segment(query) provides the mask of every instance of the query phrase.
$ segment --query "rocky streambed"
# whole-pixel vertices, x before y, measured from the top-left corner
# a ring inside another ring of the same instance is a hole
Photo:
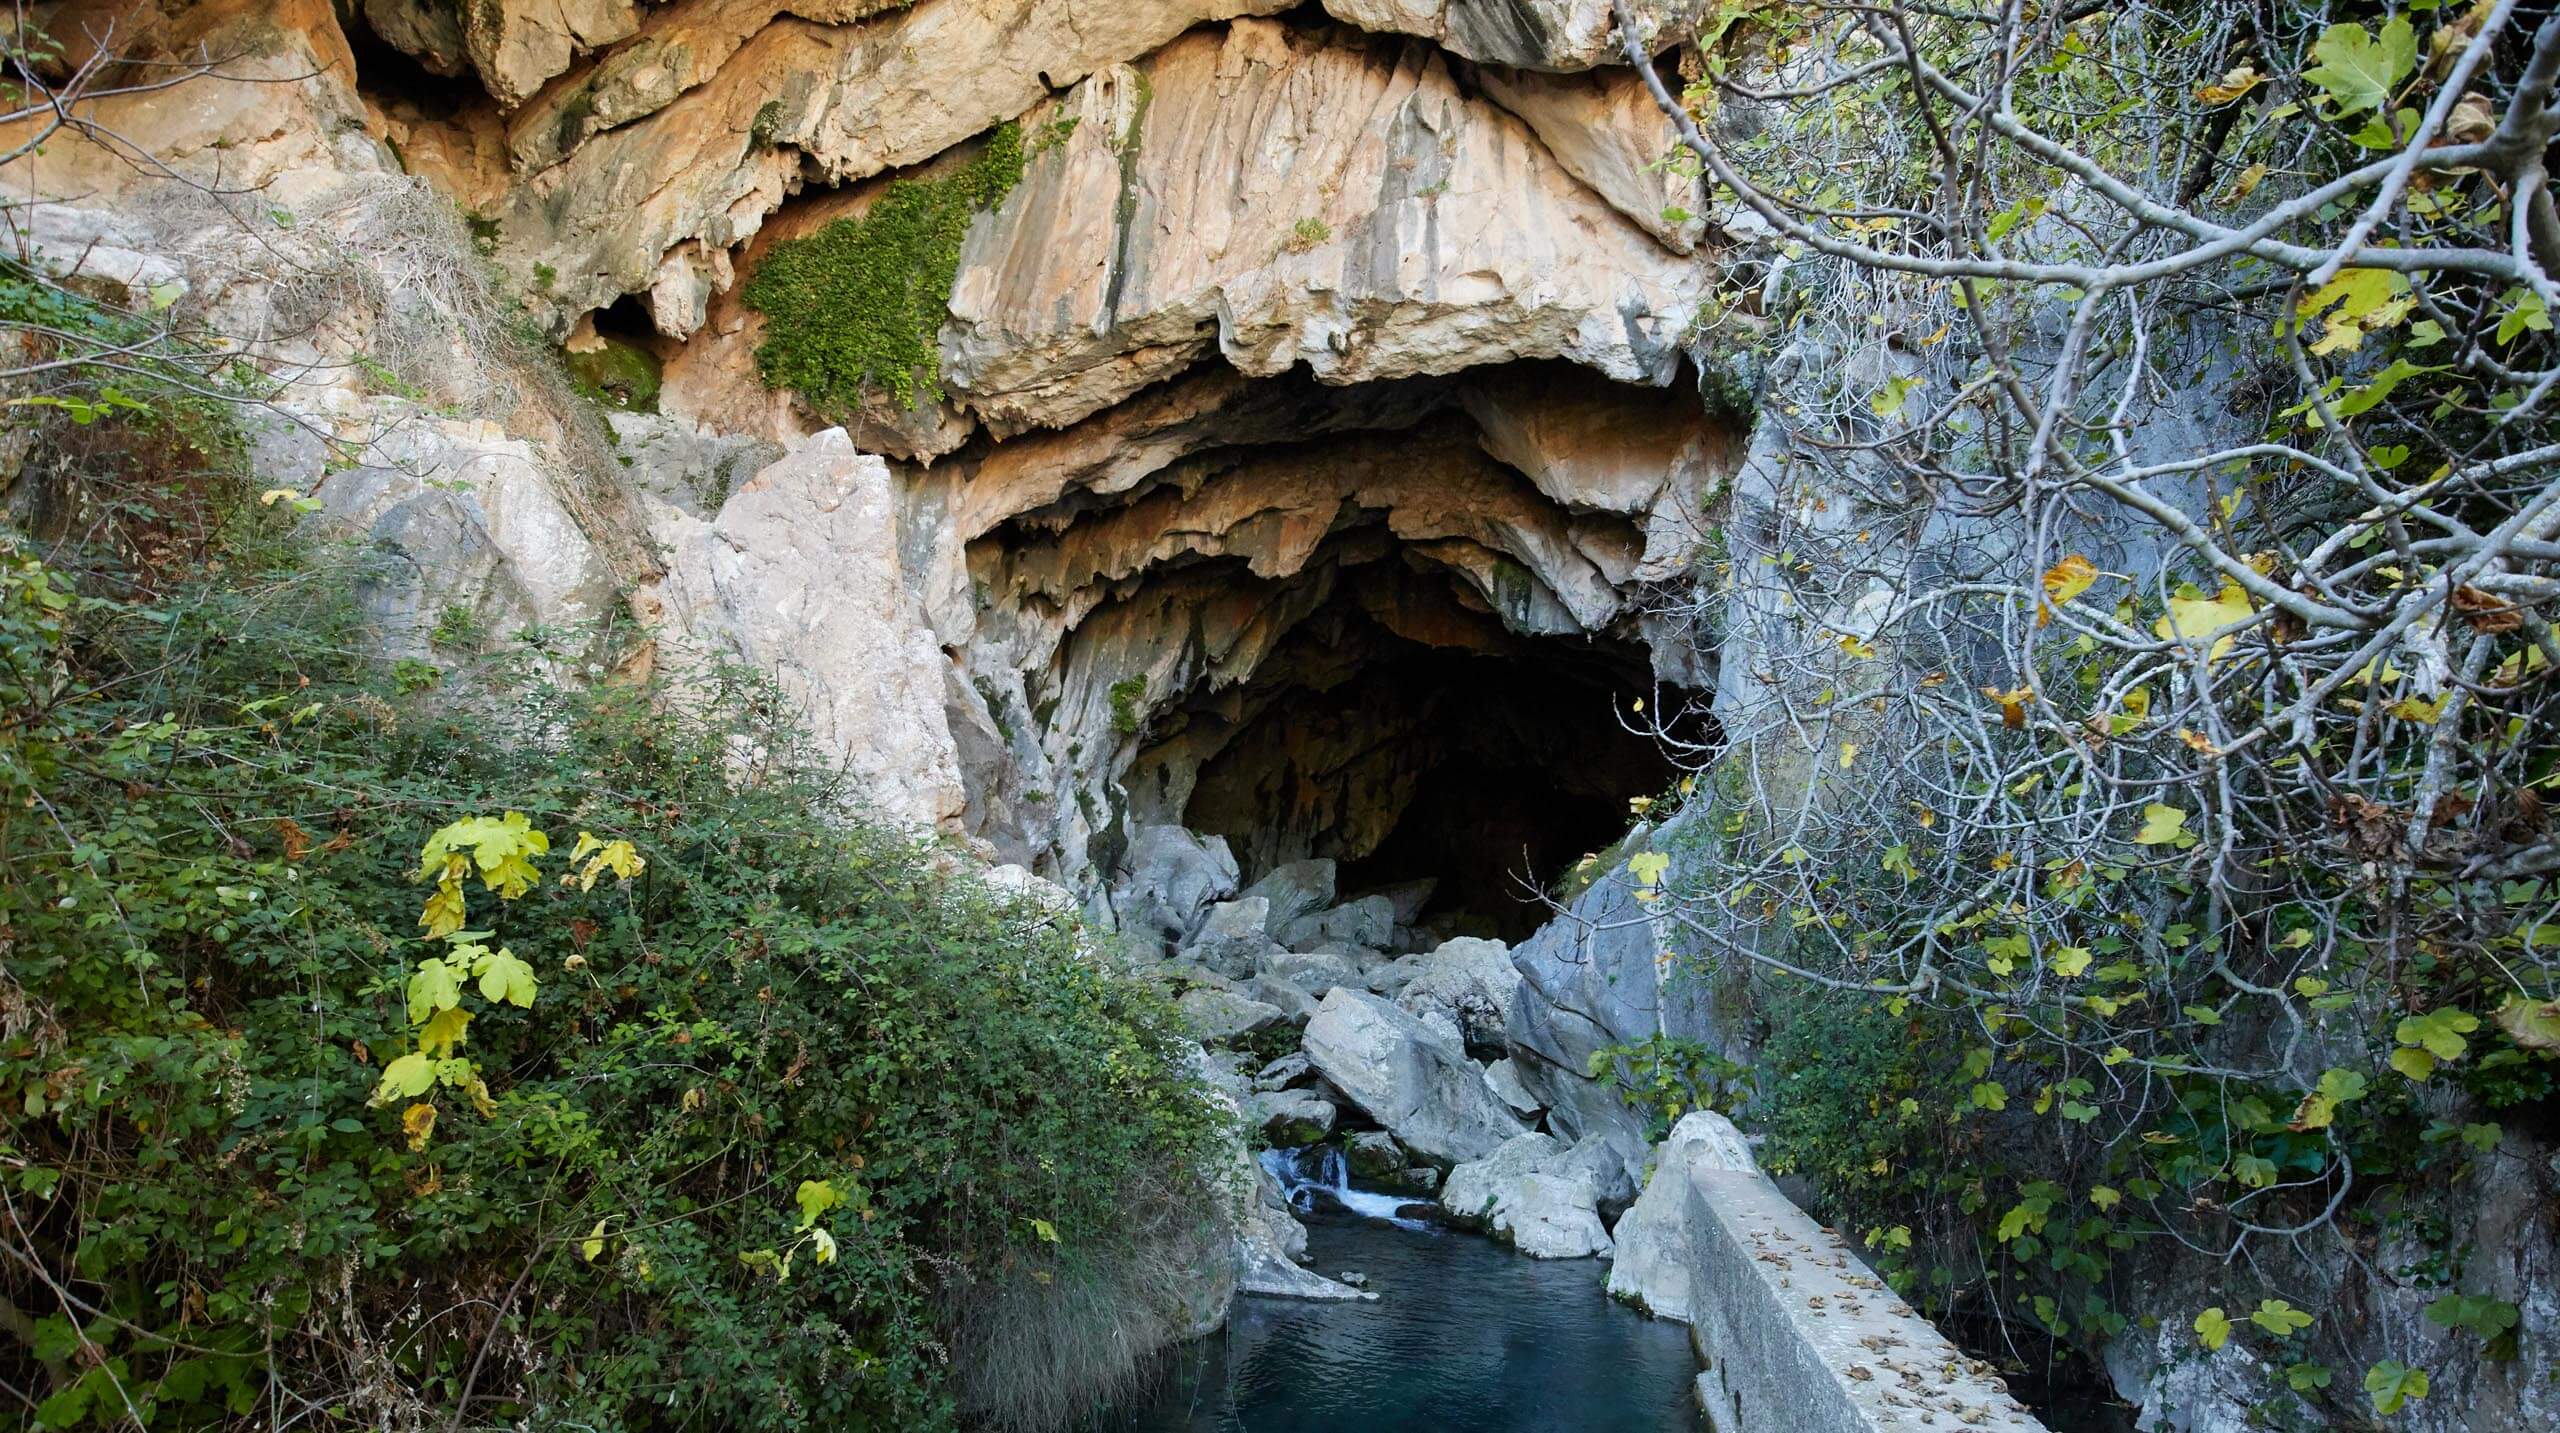
[[[1110,900],[1129,960],[1171,989],[1202,1048],[1205,1076],[1240,1112],[1247,1145],[1236,1152],[1237,1291],[1224,1332],[1180,1352],[1153,1402],[1117,1414],[1116,1430],[1355,1428],[1656,1429],[1691,1427],[1704,1412],[1721,1428],[1868,1429],[1946,1423],[2024,1433],[2041,1427],[1984,1363],[1967,1358],[1761,1173],[1743,1136],[1719,1113],[1690,1112],[1663,1138],[1571,1055],[1599,1047],[1601,1025],[1552,1002],[1546,992],[1603,987],[1596,1006],[1631,1024],[1651,961],[1624,962],[1609,932],[1646,934],[1610,875],[1517,949],[1434,920],[1427,887],[1342,892],[1331,860],[1284,862],[1244,885],[1224,840],[1169,825],[1138,828]]]

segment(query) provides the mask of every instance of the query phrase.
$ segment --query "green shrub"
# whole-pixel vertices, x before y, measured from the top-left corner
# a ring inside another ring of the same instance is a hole
[[[1188,1318],[1181,1300],[1214,1232],[1200,1173],[1226,1131],[1186,1076],[1185,1045],[1160,997],[1089,962],[1054,917],[955,876],[931,846],[843,819],[832,781],[804,765],[772,691],[723,674],[693,690],[509,682],[504,719],[376,667],[341,563],[313,560],[136,599],[98,573],[65,574],[10,541],[0,573],[0,1086],[14,1117],[0,1144],[8,1251],[0,1377],[44,1401],[40,1422],[192,1426],[316,1407],[356,1422],[908,1429],[1051,1418],[1128,1371],[1132,1350]],[[386,1064],[411,1049],[412,978],[446,943],[418,940],[420,843],[451,820],[518,810],[555,845],[517,900],[470,889],[470,923],[527,969],[529,1007],[467,987],[469,1081],[376,1102]],[[569,839],[627,840],[646,864],[630,881],[563,882]],[[811,1223],[794,1200],[806,1180],[844,1200]],[[835,1241],[832,1263],[805,1249],[813,1226]],[[754,1254],[801,1248],[788,1276]]]
[[[1112,731],[1123,736],[1135,736],[1143,729],[1145,721],[1144,701],[1148,690],[1148,680],[1144,674],[1136,674],[1113,683],[1108,689]]]
[[[977,214],[1000,203],[1021,178],[1026,157],[1020,127],[1009,123],[994,131],[980,155],[942,178],[896,180],[862,218],[836,221],[808,238],[781,241],[772,247],[742,291],[743,299],[771,320],[756,359],[767,385],[794,390],[822,412],[841,413],[859,408],[868,394],[885,388],[901,409],[939,393],[938,331],[946,319],[963,240]]]

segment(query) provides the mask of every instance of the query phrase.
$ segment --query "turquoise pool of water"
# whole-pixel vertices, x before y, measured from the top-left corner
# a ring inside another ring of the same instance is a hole
[[[1607,1297],[1605,1261],[1534,1261],[1467,1233],[1316,1216],[1309,1219],[1312,1268],[1332,1276],[1351,1269],[1366,1274],[1377,1302],[1319,1303],[1245,1296],[1236,1301],[1226,1330],[1177,1351],[1147,1395],[1092,1425],[1091,1433],[1698,1433],[1705,1427],[1690,1390],[1696,1369],[1684,1326],[1650,1320]]]

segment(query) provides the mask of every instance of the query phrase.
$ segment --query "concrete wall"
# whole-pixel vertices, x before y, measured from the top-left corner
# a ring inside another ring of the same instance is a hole
[[[1738,1132],[1720,1116],[1702,1112],[1685,1117],[1666,1142],[1643,1194],[1619,1225],[1610,1290],[1657,1315],[1687,1322],[1705,1369],[1698,1378],[1699,1399],[1720,1433],[1866,1433],[1870,1430],[1977,1429],[2024,1433],[2044,1426],[2015,1401],[1998,1378],[1966,1356],[1868,1271],[1839,1238],[1796,1207],[1758,1170]]]

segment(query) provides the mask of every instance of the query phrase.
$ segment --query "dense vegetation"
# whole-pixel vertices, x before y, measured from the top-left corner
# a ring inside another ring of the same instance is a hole
[[[1130,1352],[1193,1320],[1224,1118],[1200,1099],[1165,1006],[1083,955],[1071,919],[984,888],[933,847],[860,824],[802,753],[773,693],[733,673],[675,686],[606,683],[539,632],[459,673],[381,661],[354,596],[364,557],[302,540],[288,493],[257,501],[225,422],[236,400],[175,363],[47,368],[16,383],[12,415],[36,418],[0,552],[0,959],[0,1399],[36,1424],[907,1428],[1050,1419],[1128,1371]],[[44,345],[169,339],[152,321],[8,273],[8,310]]]
[[[1802,1174],[1930,1309],[2025,1357],[2101,1350],[2138,1320],[2168,1325],[2184,1360],[2237,1345],[2278,1372],[2258,1416],[2301,1426],[2395,1414],[2430,1394],[2429,1358],[2512,1357],[2527,1265],[2468,1243],[2459,1222],[2489,1182],[2545,1160],[2560,1109],[2560,848],[2549,806],[2560,775],[2560,566],[2560,358],[2549,323],[2560,236],[2546,173],[2560,22],[2505,3],[1990,7],[1736,0],[1710,8],[1695,82],[1680,95],[1647,69],[1720,213],[1749,213],[1765,242],[1733,256],[1701,326],[1766,373],[1759,445],[1699,591],[1669,611],[1722,645],[1724,749],[1700,767],[1654,898],[1720,980],[1760,992],[1755,1103],[1773,1166]]]

